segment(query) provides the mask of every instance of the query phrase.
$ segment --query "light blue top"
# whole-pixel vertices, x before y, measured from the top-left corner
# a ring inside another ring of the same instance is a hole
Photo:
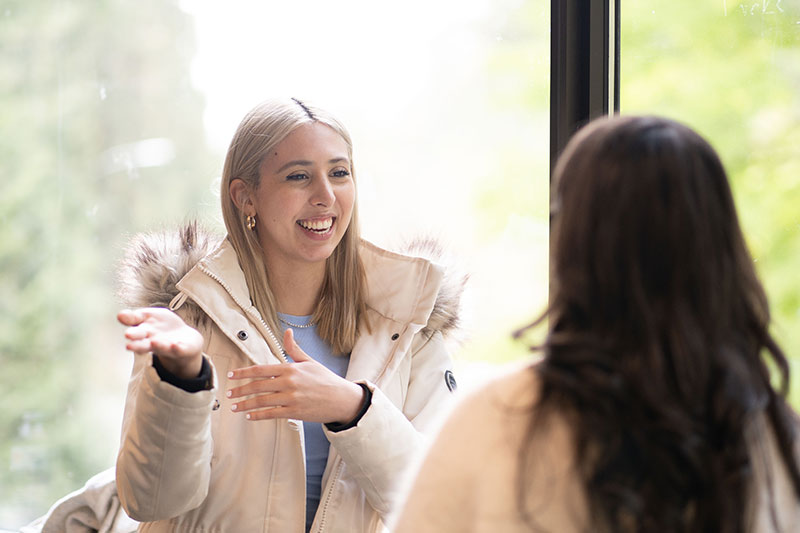
[[[303,421],[305,440],[307,487],[306,488],[306,531],[310,531],[315,514],[320,502],[322,476],[327,462],[329,451],[329,442],[323,433],[322,424]],[[316,324],[305,328],[292,327],[295,340],[300,348],[312,358],[341,377],[345,376],[349,362],[349,356],[338,356],[334,355],[329,345],[318,336]],[[304,326],[310,323],[312,316],[297,316],[278,313],[279,323],[283,333],[289,326],[283,320],[299,326]]]

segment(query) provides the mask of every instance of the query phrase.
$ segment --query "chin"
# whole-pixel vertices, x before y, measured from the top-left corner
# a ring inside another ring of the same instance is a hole
[[[305,254],[304,255],[304,259],[308,262],[312,263],[325,262],[329,258],[330,258],[335,250],[335,247],[323,250],[318,250]]]

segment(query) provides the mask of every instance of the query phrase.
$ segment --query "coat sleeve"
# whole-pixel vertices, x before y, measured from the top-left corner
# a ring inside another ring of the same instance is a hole
[[[206,497],[210,478],[210,465],[212,453],[211,425],[210,416],[215,396],[213,390],[190,393],[162,381],[153,367],[151,354],[135,355],[133,371],[127,394],[120,446],[116,466],[117,488],[121,504],[130,517],[145,522],[171,518],[199,506]]]
[[[445,372],[451,369],[452,363],[441,334],[437,332],[429,337],[419,332],[412,344],[412,361],[407,394],[402,410],[395,406],[387,396],[372,383],[366,383],[373,392],[372,402],[366,413],[355,427],[339,432],[324,430],[331,443],[347,465],[349,470],[364,492],[370,505],[385,517],[394,510],[401,495],[410,467],[419,457],[425,443],[423,433],[434,431],[437,422],[453,397],[445,379]]]

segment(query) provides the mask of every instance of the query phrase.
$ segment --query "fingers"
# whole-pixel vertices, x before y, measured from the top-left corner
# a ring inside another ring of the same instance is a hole
[[[186,350],[182,343],[169,341],[158,335],[156,331],[146,323],[140,323],[126,329],[124,335],[129,342],[126,346],[127,349],[140,353],[151,351],[164,355],[182,355]]]
[[[144,339],[151,335],[151,330],[143,325],[138,325],[127,328],[124,333],[124,337],[132,341]]]
[[[154,319],[160,321],[166,321],[171,322],[180,319],[174,312],[168,309],[159,307],[144,307],[146,308],[129,309],[125,309],[118,312],[117,317],[118,321],[124,325],[131,326],[136,326],[149,319]]]
[[[161,356],[172,356],[181,357],[191,355],[195,355],[195,351],[190,351],[186,344],[180,341],[175,342],[163,340],[157,338],[153,338],[150,343],[151,347],[151,351]]]
[[[150,351],[166,357],[187,358],[197,355],[202,351],[203,337],[197,330],[189,326],[174,312],[164,308],[140,308],[121,310],[117,315],[118,322],[128,326],[124,334],[128,342],[126,348],[137,353],[144,353]]]
[[[139,324],[145,320],[144,316],[139,312],[135,310],[130,310],[126,309],[120,311],[117,315],[117,320],[124,325],[129,326],[135,326]]]
[[[241,368],[228,372],[227,377],[232,380],[241,379],[278,377],[288,370],[289,365],[281,364],[269,364],[267,365],[255,365],[248,367]]]
[[[229,389],[226,393],[227,398],[238,398],[255,394],[272,393],[279,391],[296,391],[297,387],[293,378],[285,376],[278,378],[269,377],[261,379],[257,379],[247,384]]]
[[[152,350],[150,337],[152,333],[151,329],[143,324],[144,316],[139,310],[123,310],[118,313],[117,317],[120,323],[131,326],[125,330],[124,334],[125,338],[129,341],[126,345],[126,349],[139,354],[148,352]]]
[[[141,354],[145,353],[152,352],[150,339],[142,339],[144,340],[133,341],[126,344],[126,349],[133,352],[137,354]]]
[[[235,412],[245,412],[263,409],[286,408],[291,399],[291,394],[283,392],[278,392],[274,393],[262,394],[235,403],[231,405],[231,410]]]
[[[142,336],[137,334],[135,338],[128,337],[127,333],[125,335],[132,341],[126,344],[126,349],[139,354],[143,353],[152,352],[165,357],[188,355],[188,352],[184,344],[180,342],[170,342],[146,335]]]
[[[288,327],[284,333],[284,347],[287,353],[292,359],[293,361],[298,362],[308,361],[312,360],[297,344],[294,339],[293,330]]]

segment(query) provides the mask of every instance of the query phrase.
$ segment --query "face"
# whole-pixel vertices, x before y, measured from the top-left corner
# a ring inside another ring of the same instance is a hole
[[[259,170],[260,184],[244,207],[245,214],[256,214],[258,235],[268,267],[282,264],[291,268],[299,263],[316,263],[322,266],[341,240],[350,222],[355,198],[355,190],[347,144],[335,130],[321,123],[312,123],[299,127],[283,140],[263,161]]]

